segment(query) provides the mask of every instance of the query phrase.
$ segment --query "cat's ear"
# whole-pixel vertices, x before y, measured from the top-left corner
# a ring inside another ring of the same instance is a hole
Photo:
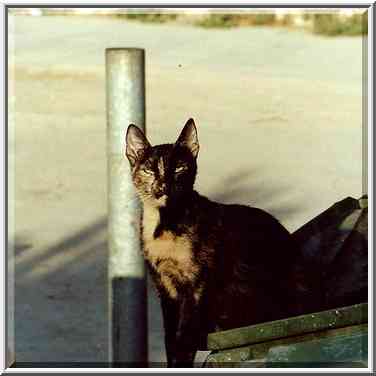
[[[144,134],[136,125],[130,124],[127,130],[126,137],[126,155],[132,167],[136,164],[137,159],[138,159],[144,154],[147,149],[151,147],[150,143],[149,143]]]
[[[177,145],[180,145],[186,147],[191,151],[192,155],[196,158],[198,154],[199,150],[199,144],[198,140],[197,131],[194,121],[191,117],[186,123],[177,141],[176,142]]]

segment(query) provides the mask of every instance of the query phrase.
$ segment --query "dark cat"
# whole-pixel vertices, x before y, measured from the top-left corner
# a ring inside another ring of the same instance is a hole
[[[152,147],[137,126],[130,125],[127,132],[126,154],[130,162],[134,184],[143,204],[142,237],[144,253],[160,297],[163,313],[168,366],[192,366],[196,349],[205,349],[206,333],[219,329],[227,329],[282,318],[300,313],[302,299],[305,292],[303,275],[296,266],[297,250],[287,230],[271,215],[259,209],[240,205],[226,205],[214,202],[200,195],[193,189],[197,168],[196,160],[199,149],[196,127],[191,118],[186,124],[175,144],[165,144]]]

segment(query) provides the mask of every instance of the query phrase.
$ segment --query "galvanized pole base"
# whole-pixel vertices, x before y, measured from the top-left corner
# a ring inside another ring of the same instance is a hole
[[[136,366],[147,366],[147,312],[145,266],[140,247],[140,226],[141,208],[132,183],[129,164],[125,156],[125,140],[126,130],[129,124],[133,123],[144,130],[145,124],[144,49],[106,49],[107,111],[107,136],[108,168],[109,254],[110,338],[110,362],[115,366],[131,367]]]

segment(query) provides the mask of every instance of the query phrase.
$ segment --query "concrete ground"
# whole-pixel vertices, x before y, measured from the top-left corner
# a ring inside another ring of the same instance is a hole
[[[219,201],[249,204],[263,208],[275,215],[291,232],[337,201],[347,196],[359,197],[362,193],[362,41],[359,37],[327,38],[280,28],[247,28],[223,30],[208,30],[186,26],[141,24],[106,18],[14,16],[10,20],[10,57],[11,68],[10,98],[9,159],[14,162],[14,204],[15,234],[15,335],[16,361],[21,362],[107,362],[108,341],[106,267],[106,141],[104,51],[106,47],[142,47],[146,49],[147,110],[147,131],[152,144],[175,141],[182,126],[189,117],[195,117],[201,144],[197,190]],[[151,361],[163,361],[162,328],[158,302],[152,292],[149,301],[149,352]]]

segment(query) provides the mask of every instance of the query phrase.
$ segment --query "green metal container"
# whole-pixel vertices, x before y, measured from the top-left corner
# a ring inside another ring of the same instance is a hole
[[[214,333],[208,334],[208,350],[212,351],[206,360],[204,367],[297,367],[302,368],[311,367],[367,367],[368,351],[368,305],[364,303],[300,316]]]

